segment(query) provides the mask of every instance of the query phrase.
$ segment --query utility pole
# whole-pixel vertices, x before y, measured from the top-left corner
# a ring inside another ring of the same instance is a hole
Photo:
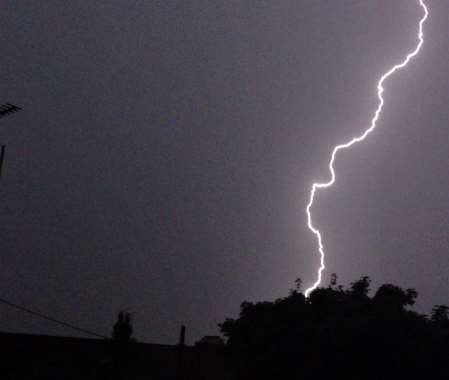
[[[20,112],[21,108],[15,105],[9,103],[5,103],[0,105],[0,118],[2,118],[16,112]],[[2,144],[0,154],[0,178],[2,172],[3,164],[5,153],[6,146]]]
[[[5,151],[5,146],[3,145],[1,146],[0,159],[0,176],[1,178],[3,164]]]

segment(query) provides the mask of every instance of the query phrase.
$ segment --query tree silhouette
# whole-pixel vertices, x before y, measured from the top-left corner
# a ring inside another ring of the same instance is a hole
[[[133,331],[131,320],[132,314],[121,310],[118,314],[118,319],[113,328],[113,338],[120,343],[124,343],[129,342]]]
[[[133,328],[131,322],[132,314],[125,311],[120,311],[118,314],[118,318],[113,328],[112,337],[113,335],[112,358],[112,367],[110,368],[112,372],[109,377],[113,379],[122,380],[128,378],[128,374],[130,370],[132,353],[130,345]]]
[[[227,339],[227,347],[237,379],[327,379],[331,377],[338,379],[390,379],[424,377],[439,379],[449,378],[449,365],[446,356],[449,351],[449,308],[443,305],[435,306],[429,318],[410,309],[419,294],[413,289],[404,289],[391,284],[384,284],[377,289],[374,296],[370,296],[370,278],[365,276],[354,282],[347,289],[337,284],[336,274],[328,287],[315,289],[307,299],[300,291],[300,280],[296,280],[296,286],[287,297],[278,299],[272,302],[242,302],[239,318],[227,319],[219,325],[222,333]]]
[[[445,305],[437,305],[432,309],[431,316],[431,320],[434,324],[439,326],[443,328],[448,328],[449,326],[449,319],[448,315],[449,311],[449,307]]]

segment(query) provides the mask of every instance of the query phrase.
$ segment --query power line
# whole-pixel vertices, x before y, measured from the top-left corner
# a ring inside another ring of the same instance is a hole
[[[0,297],[0,302],[6,305],[16,309],[33,315],[52,322],[82,333],[93,336],[105,339],[109,339],[109,337],[91,331],[59,320],[41,313],[34,311],[11,302]]]
[[[59,320],[41,313],[37,312],[13,303],[4,299],[0,298],[0,302],[6,305],[16,309],[22,311],[49,321],[77,331],[89,335],[106,339],[109,339],[109,337],[91,331]],[[19,107],[10,103],[0,104],[0,118],[4,117],[22,110],[23,109]],[[5,146],[2,145],[0,152],[0,175],[3,164],[5,152]]]
[[[6,305],[16,309],[30,314],[60,325],[85,334],[105,339],[109,339],[109,337],[91,331],[65,322],[41,313],[32,310],[16,304],[2,298],[0,298],[0,302]],[[17,106],[10,103],[5,103],[0,105],[0,118],[4,117],[16,112],[20,112],[21,108]],[[1,146],[0,157],[0,175],[4,158],[5,150],[5,146]]]

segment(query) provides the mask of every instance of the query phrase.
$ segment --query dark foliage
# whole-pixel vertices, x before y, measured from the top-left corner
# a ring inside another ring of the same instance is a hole
[[[113,338],[117,341],[121,343],[125,343],[130,341],[133,330],[132,326],[131,321],[132,314],[121,310],[118,314],[118,319],[113,328]]]
[[[221,332],[227,337],[227,346],[237,379],[355,379],[405,379],[420,378],[449,379],[449,329],[448,306],[436,305],[429,317],[410,310],[418,295],[414,289],[402,289],[396,285],[384,284],[370,297],[370,279],[366,276],[354,282],[347,289],[337,285],[337,276],[333,276],[328,288],[317,288],[307,299],[300,291],[301,280],[296,282],[297,286],[287,297],[270,302],[242,303],[239,319],[228,319],[220,325]]]
[[[106,372],[109,371],[108,378],[116,380],[122,380],[128,378],[132,360],[131,346],[130,345],[133,329],[131,321],[132,314],[123,310],[118,313],[118,319],[113,328],[113,335],[112,358],[112,366],[108,367]]]

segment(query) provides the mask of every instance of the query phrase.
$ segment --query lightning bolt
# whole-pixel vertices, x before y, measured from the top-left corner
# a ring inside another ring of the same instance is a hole
[[[384,99],[382,95],[384,91],[384,83],[392,74],[406,66],[414,56],[418,54],[424,41],[423,34],[423,25],[429,14],[428,9],[423,0],[418,0],[419,4],[423,10],[423,16],[419,22],[418,41],[416,47],[413,51],[406,55],[405,59],[400,63],[395,65],[381,76],[377,84],[377,95],[379,102],[369,127],[360,136],[353,138],[347,142],[335,146],[332,152],[328,167],[331,174],[330,181],[323,183],[313,183],[310,193],[309,201],[306,208],[307,220],[307,226],[315,236],[317,240],[320,257],[320,265],[317,272],[317,279],[312,286],[305,290],[305,296],[308,297],[310,293],[320,285],[322,277],[322,273],[325,268],[325,253],[320,230],[313,225],[311,211],[317,190],[331,187],[335,182],[336,176],[334,168],[334,163],[338,152],[348,148],[357,143],[362,141],[375,129],[384,105]]]

